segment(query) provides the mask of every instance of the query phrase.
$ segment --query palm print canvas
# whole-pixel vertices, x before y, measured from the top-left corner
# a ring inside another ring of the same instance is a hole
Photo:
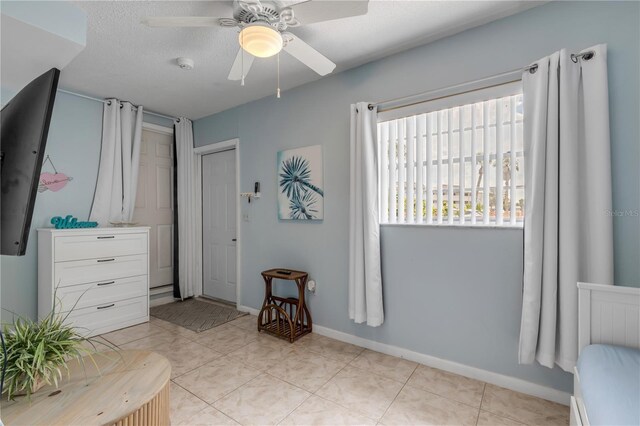
[[[278,152],[277,158],[278,174],[278,218],[286,220],[323,220],[324,207],[322,149],[321,145],[287,150]]]

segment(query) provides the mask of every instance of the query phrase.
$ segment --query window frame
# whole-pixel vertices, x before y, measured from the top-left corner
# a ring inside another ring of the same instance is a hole
[[[490,101],[523,94],[523,87],[521,79],[505,81],[500,76],[496,79],[489,79],[452,87],[413,97],[405,98],[404,105],[392,105],[386,109],[380,105],[377,120],[377,124],[384,122],[460,107],[464,107],[482,102]],[[509,221],[498,223],[495,218],[486,223],[481,220],[474,223],[467,220],[462,223],[459,217],[453,219],[453,223],[449,222],[444,214],[442,222],[438,224],[434,214],[432,224],[425,221],[419,223],[393,222],[382,222],[383,209],[379,208],[379,220],[380,226],[419,227],[441,227],[465,229],[499,229],[522,230],[524,226],[524,217],[513,224]],[[382,190],[381,179],[382,161],[379,161],[379,186],[378,200],[382,200]],[[523,145],[521,150],[515,151],[515,157],[524,161],[525,155]],[[431,167],[438,167],[438,158],[432,158]],[[465,164],[472,159],[472,154],[465,153]],[[452,163],[460,163],[460,154],[452,159]],[[495,161],[497,154],[495,150],[488,155]],[[447,192],[442,190],[442,198],[447,199]],[[443,157],[440,163],[446,165],[448,160]],[[381,145],[378,139],[378,148],[380,154]],[[429,159],[424,158],[424,165]],[[483,81],[485,85],[477,85]],[[523,189],[526,182],[521,185]]]

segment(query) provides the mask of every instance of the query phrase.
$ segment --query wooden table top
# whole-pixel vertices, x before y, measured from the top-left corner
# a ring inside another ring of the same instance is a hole
[[[296,280],[308,276],[308,273],[303,271],[299,271],[283,268],[273,268],[275,269],[270,269],[262,272],[262,275],[278,279],[289,280]],[[286,271],[292,274],[283,274],[279,272]]]
[[[98,367],[87,357],[83,357],[86,376],[80,359],[69,362],[70,379],[64,374],[58,390],[53,386],[45,386],[32,395],[30,403],[25,397],[18,397],[12,402],[4,400],[0,406],[2,419],[5,425],[38,425],[71,424],[84,426],[110,424],[133,412],[152,399],[169,382],[171,369],[169,361],[157,353],[145,351],[122,351],[93,354],[93,358]]]

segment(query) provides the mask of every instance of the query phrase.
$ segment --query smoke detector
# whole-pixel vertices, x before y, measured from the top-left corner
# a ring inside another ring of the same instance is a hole
[[[181,69],[186,70],[192,70],[194,67],[194,61],[189,58],[181,57],[176,59],[177,64]]]

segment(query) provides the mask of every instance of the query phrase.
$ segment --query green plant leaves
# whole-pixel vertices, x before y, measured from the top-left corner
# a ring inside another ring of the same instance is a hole
[[[20,394],[26,394],[29,399],[34,390],[42,383],[57,386],[62,379],[64,370],[69,374],[67,362],[73,359],[80,358],[84,355],[90,355],[92,351],[82,345],[86,341],[95,349],[93,339],[84,337],[72,326],[65,323],[68,313],[64,316],[54,310],[38,322],[22,317],[18,317],[11,326],[7,324],[3,327],[7,352],[7,368],[5,374],[5,382],[4,393],[10,401]],[[4,362],[4,354],[0,351],[0,364]]]

